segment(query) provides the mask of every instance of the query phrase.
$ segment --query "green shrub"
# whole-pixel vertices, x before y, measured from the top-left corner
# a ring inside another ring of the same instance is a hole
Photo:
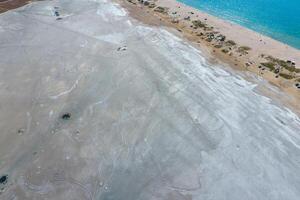
[[[242,46],[237,49],[240,51],[244,51],[242,52],[247,51],[251,50],[251,48],[247,46]]]
[[[153,10],[156,12],[162,13],[166,13],[167,12],[167,8],[158,6],[159,7],[157,7]]]
[[[284,78],[287,79],[292,79],[295,77],[293,76],[288,74],[280,73],[279,75]]]
[[[236,45],[236,42],[232,40],[228,40],[227,42],[226,40],[226,45],[232,46]]]
[[[222,49],[221,51],[226,54],[230,51],[226,49]]]
[[[156,4],[154,3],[152,3],[147,7],[151,8],[155,8]]]
[[[218,44],[213,47],[217,48],[220,48],[224,47],[220,44]]]
[[[300,71],[300,69],[296,69],[296,67],[287,62],[287,61],[275,58],[271,56],[267,56],[269,57],[266,57],[266,59],[272,62],[276,63],[284,68],[290,72],[295,72],[299,73]]]
[[[275,69],[275,63],[271,62],[264,62],[266,63],[262,63],[260,64],[267,68],[271,70],[270,71],[276,70]]]
[[[295,66],[291,66],[285,65],[283,67],[287,70],[291,72],[295,72],[296,70]]]
[[[207,28],[207,25],[199,20],[195,20],[191,22],[193,23],[192,24],[197,28]]]

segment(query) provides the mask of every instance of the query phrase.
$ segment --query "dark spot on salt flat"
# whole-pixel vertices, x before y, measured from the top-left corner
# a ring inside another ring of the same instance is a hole
[[[18,129],[17,133],[20,135],[24,133],[25,131],[25,129],[21,128],[22,129]]]
[[[4,175],[0,177],[0,184],[4,184],[3,185],[7,183],[8,176],[6,175]]]
[[[124,47],[120,47],[116,50],[119,51],[126,51],[127,50],[127,46],[122,46]]]
[[[60,117],[64,120],[69,120],[71,118],[71,114],[70,113],[66,113],[64,114]]]

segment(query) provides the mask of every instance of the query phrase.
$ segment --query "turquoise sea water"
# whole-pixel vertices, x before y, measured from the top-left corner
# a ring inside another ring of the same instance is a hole
[[[177,0],[180,2],[211,14],[234,22],[280,41],[296,48],[300,50],[300,0]]]

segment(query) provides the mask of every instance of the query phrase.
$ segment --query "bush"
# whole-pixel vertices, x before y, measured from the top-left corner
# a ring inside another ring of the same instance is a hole
[[[236,45],[236,42],[232,40],[228,40],[227,42],[226,40],[226,45],[232,46]]]
[[[271,70],[270,71],[276,70],[275,69],[275,63],[271,62],[264,62],[266,63],[262,63],[260,64],[267,68]]]
[[[251,50],[251,48],[247,46],[242,46],[238,48],[239,51],[243,51],[242,52]]]
[[[284,78],[287,79],[292,79],[295,77],[293,76],[288,74],[280,73],[279,75]]]
[[[195,20],[191,22],[193,23],[192,24],[197,28],[207,28],[207,25],[199,20]]]
[[[294,72],[299,73],[300,71],[300,69],[298,69],[289,62],[284,60],[278,59],[271,56],[268,56],[266,59],[272,62],[276,63],[284,68],[290,72]]]
[[[217,48],[222,48],[222,45],[220,44],[218,44],[213,47]]]
[[[296,70],[295,66],[291,66],[285,65],[283,67],[287,70],[291,72],[295,72]]]
[[[222,49],[221,51],[226,54],[230,51],[226,49]]]
[[[159,6],[154,9],[155,12],[166,13],[167,11],[168,10],[164,7],[161,7]]]
[[[147,7],[151,8],[155,8],[156,4],[155,6],[155,3],[152,3]]]

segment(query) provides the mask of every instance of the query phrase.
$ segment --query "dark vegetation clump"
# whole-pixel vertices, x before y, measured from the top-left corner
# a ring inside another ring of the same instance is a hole
[[[221,51],[226,54],[230,51],[226,49],[222,49]]]
[[[192,21],[192,22],[194,26],[194,27],[199,28],[207,28],[207,24],[204,23],[199,20],[196,20]]]
[[[218,44],[213,47],[217,48],[222,48],[222,45]]]
[[[60,117],[64,120],[69,120],[71,118],[71,114],[70,113],[66,113],[64,114]]]
[[[250,47],[246,46],[242,46],[238,47],[238,52],[246,54],[248,54],[248,50],[249,51],[252,49]]]
[[[236,42],[232,40],[229,40],[224,43],[229,46],[233,46],[236,45]]]
[[[157,12],[161,13],[166,14],[168,9],[167,8],[158,6],[158,7],[155,8],[154,11]]]
[[[280,73],[279,75],[284,78],[287,79],[292,79],[295,77],[293,76],[288,74]]]
[[[4,175],[0,177],[0,184],[4,185],[5,184],[7,183],[8,176],[6,175]]]
[[[300,69],[295,67],[296,66],[292,63],[294,62],[288,61],[290,60],[287,61],[272,57],[273,56],[269,56],[265,58],[271,62],[275,63],[281,66],[285,69],[290,72],[293,72],[300,73]]]
[[[271,62],[264,62],[266,63],[262,63],[260,64],[267,68],[271,71],[274,71],[275,69],[275,63]]]

